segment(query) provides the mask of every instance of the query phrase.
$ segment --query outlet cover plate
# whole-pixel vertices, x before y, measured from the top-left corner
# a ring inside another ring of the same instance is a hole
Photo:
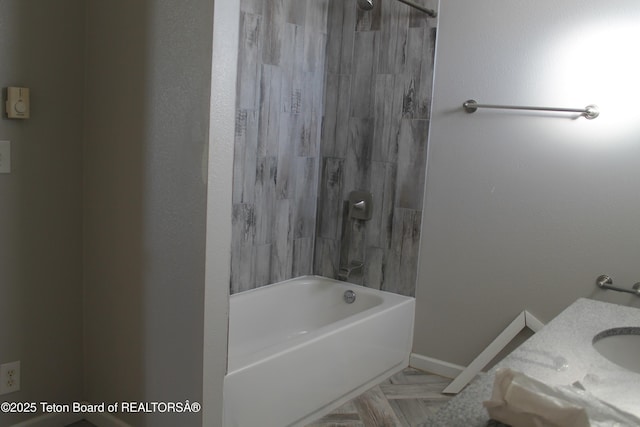
[[[20,361],[13,362],[7,363],[0,365],[0,395],[15,392],[20,390]]]

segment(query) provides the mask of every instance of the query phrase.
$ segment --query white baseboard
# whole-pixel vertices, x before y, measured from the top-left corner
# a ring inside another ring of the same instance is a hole
[[[412,367],[448,378],[454,378],[464,371],[465,367],[414,353],[411,353],[409,364]]]
[[[60,414],[47,414],[35,417],[25,421],[13,425],[10,427],[59,427],[74,423],[83,419],[82,414],[76,414],[62,413]]]

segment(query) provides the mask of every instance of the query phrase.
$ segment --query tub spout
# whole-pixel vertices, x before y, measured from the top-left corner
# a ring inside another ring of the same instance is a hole
[[[342,267],[339,269],[338,278],[339,280],[346,281],[348,280],[352,273],[361,271],[363,269],[364,263],[360,261],[351,261],[347,267]]]

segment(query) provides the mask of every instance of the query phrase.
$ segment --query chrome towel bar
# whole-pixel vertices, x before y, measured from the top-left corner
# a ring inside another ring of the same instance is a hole
[[[589,105],[583,109],[573,108],[541,107],[529,106],[514,106],[502,105],[482,104],[478,104],[476,100],[471,99],[464,102],[463,105],[464,110],[468,113],[474,113],[478,108],[499,109],[522,110],[542,111],[565,112],[581,113],[586,118],[591,120],[597,118],[600,113],[598,107],[595,105]]]
[[[630,293],[640,297],[640,281],[632,286],[632,289],[618,288],[620,287],[613,286],[613,280],[610,276],[606,275],[600,275],[596,280],[596,285],[602,289],[618,291],[619,292]]]

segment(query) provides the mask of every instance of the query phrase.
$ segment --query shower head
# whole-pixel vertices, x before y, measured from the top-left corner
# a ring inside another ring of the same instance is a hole
[[[374,5],[373,0],[357,0],[358,7],[363,10],[368,11],[373,9],[374,7]]]

